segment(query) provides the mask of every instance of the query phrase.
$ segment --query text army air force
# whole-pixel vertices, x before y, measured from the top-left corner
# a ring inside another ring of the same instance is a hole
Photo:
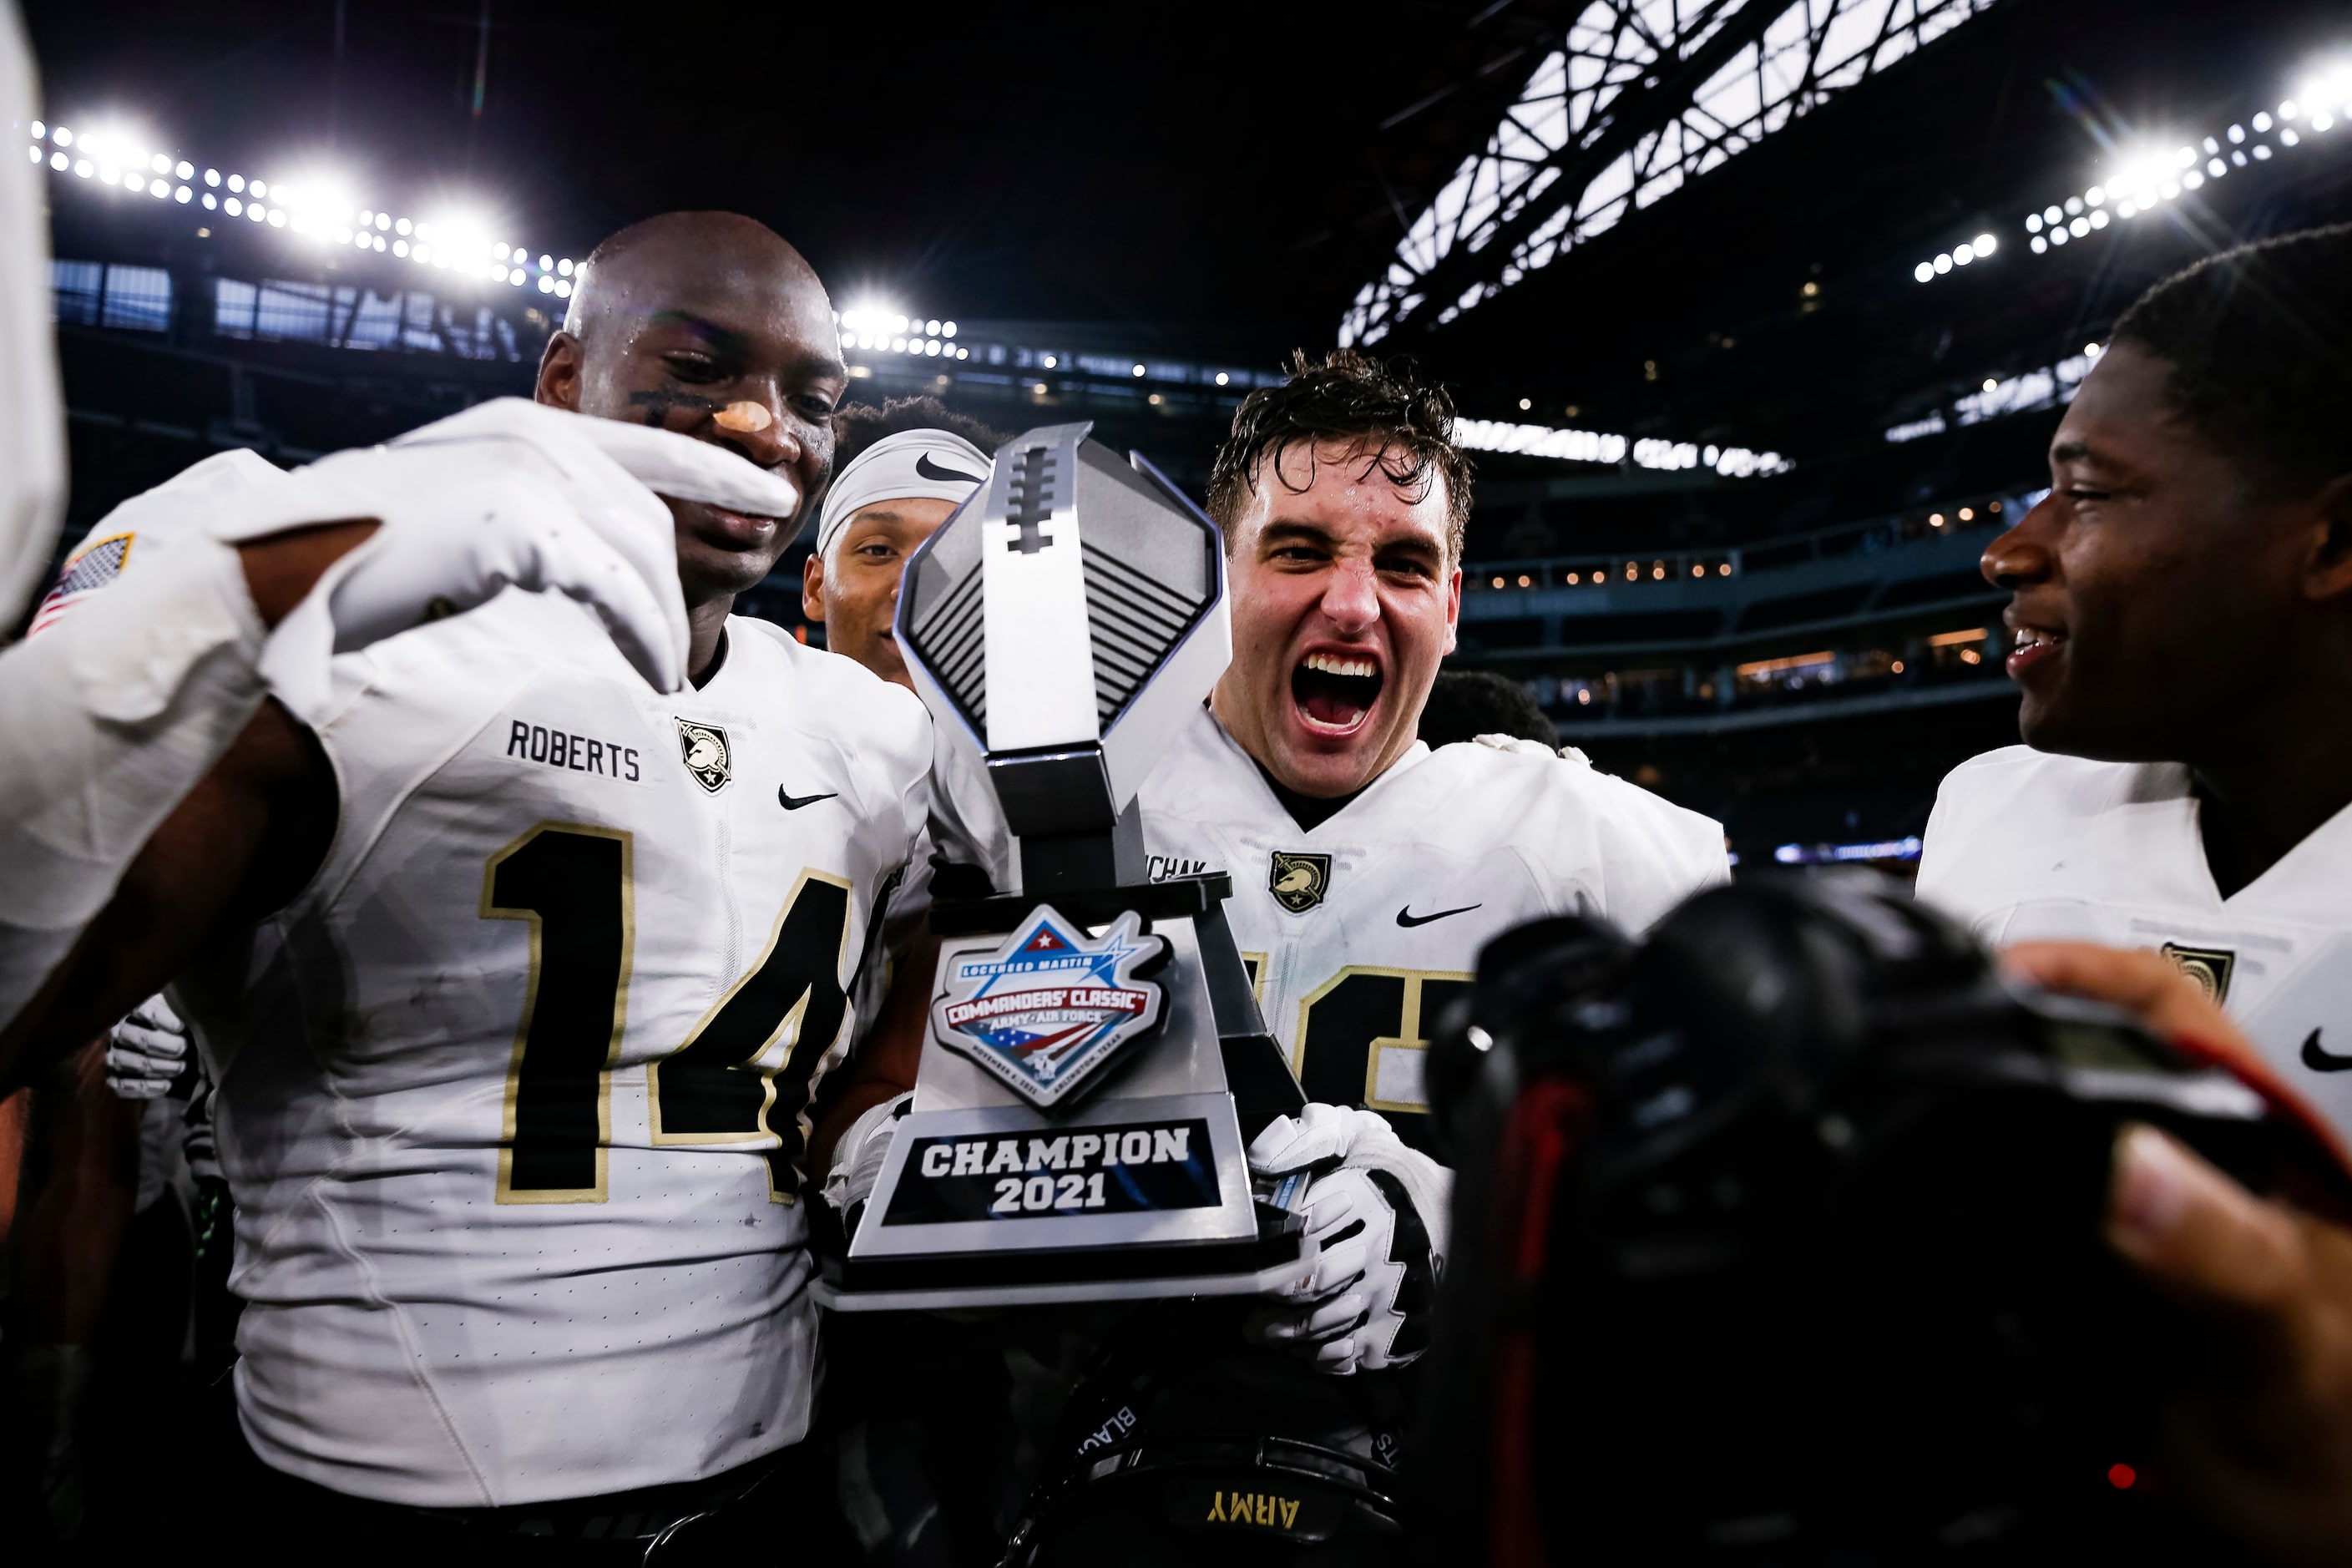
[[[818,1372],[807,1202],[863,1200],[912,1079],[919,1034],[888,1028],[936,889],[1013,889],[1013,845],[984,784],[943,765],[889,628],[907,556],[986,479],[989,454],[936,405],[839,418],[848,385],[824,287],[790,245],[750,219],[706,212],[641,222],[594,251],[526,400],[506,400],[289,474],[241,451],[214,457],[109,515],[81,542],[27,639],[0,658],[0,721],[13,741],[0,767],[0,1003],[16,1077],[115,1025],[193,1039],[236,1215],[237,1429],[293,1519],[389,1502],[416,1518],[681,1489],[697,1509],[792,1460],[810,1430]],[[1447,1241],[1447,1175],[1424,1151],[1421,1048],[1486,941],[1533,917],[1583,910],[1636,932],[1728,873],[1719,826],[1543,745],[1498,734],[1431,750],[1415,727],[1456,627],[1471,480],[1443,394],[1373,360],[1341,352],[1245,400],[1206,498],[1227,553],[1234,657],[1141,791],[1153,868],[1231,873],[1230,918],[1265,1016],[1312,1102],[1250,1146],[1255,1170],[1306,1171],[1317,1273],[1253,1318],[1251,1334],[1328,1373],[1379,1373],[1418,1356]],[[2341,813],[2307,824],[2235,888],[2216,888],[2199,848],[2191,713],[2132,699],[2129,660],[2093,640],[2130,618],[2121,565],[2070,587],[2053,565],[2093,500],[2070,481],[1994,547],[1988,568],[2017,590],[2029,740],[1956,773],[1939,801],[1922,882],[1997,937],[2056,933],[2172,948],[2339,1122],[2352,1121],[2345,909],[2352,827]],[[2104,358],[2068,414],[2053,463],[2088,471],[2132,438],[2136,372],[2162,345]],[[926,1152],[941,1171],[1082,1173],[1182,1153],[1165,1131],[1071,1150],[979,1141]],[[832,652],[730,611],[814,516],[805,600]],[[11,515],[48,517],[37,462]]]

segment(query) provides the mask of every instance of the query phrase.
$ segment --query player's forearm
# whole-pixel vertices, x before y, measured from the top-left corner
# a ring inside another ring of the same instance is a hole
[[[145,571],[136,571],[0,658],[0,1020],[16,1022],[37,1000],[54,1005],[60,973],[142,847],[230,749],[261,706],[266,689],[257,668],[269,630],[309,594],[326,569],[374,531],[373,522],[343,521],[300,529],[234,548],[184,545]]]
[[[0,1086],[14,1087],[110,1026],[174,977],[224,921],[257,919],[280,905],[319,863],[321,830],[332,828],[332,778],[314,740],[277,704],[266,702],[244,726],[217,763],[170,810],[122,873],[106,902],[68,946],[64,956],[0,1035]]]
[[[274,628],[307,595],[333,563],[373,534],[380,524],[368,519],[323,522],[238,545],[236,550],[250,597],[266,627]]]
[[[843,1133],[867,1110],[913,1088],[920,1058],[931,977],[936,970],[939,941],[926,930],[898,965],[891,986],[874,1026],[862,1041],[845,1071],[846,1079],[811,1133],[809,1171],[819,1182],[831,1168],[834,1150]]]

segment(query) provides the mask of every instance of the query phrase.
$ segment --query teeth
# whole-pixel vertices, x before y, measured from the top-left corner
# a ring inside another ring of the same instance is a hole
[[[2016,629],[2013,651],[2022,651],[2044,646],[2053,646],[2062,639],[2059,635],[2039,628],[2021,627]]]
[[[1308,655],[1304,662],[1306,668],[1319,672],[1346,677],[1370,678],[1376,673],[1376,668],[1370,660],[1348,659],[1323,653]]]

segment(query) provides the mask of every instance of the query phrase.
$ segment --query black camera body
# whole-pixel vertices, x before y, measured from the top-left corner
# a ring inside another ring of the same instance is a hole
[[[2102,1226],[2116,1133],[2133,1121],[2164,1127],[2255,1191],[2301,1190],[2341,1202],[2342,1172],[2318,1141],[2231,1075],[2197,1064],[2107,1009],[2011,990],[1967,932],[1864,873],[1859,879],[1772,880],[1715,890],[1688,901],[1638,946],[1597,921],[1552,919],[1505,934],[1482,953],[1476,984],[1442,1028],[1427,1066],[1437,1127],[1459,1167],[1454,1249],[1429,1373],[1433,1404],[1415,1450],[1411,1499],[1464,1561],[1895,1563],[1990,1555],[2012,1561],[2217,1557],[2157,1512],[2141,1487],[2153,1403],[2180,1365],[2177,1319],[2104,1245]],[[1472,1517],[1486,1538],[1470,1552],[1458,1523]]]

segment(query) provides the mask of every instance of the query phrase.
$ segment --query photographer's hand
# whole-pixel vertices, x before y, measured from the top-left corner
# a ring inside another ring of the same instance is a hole
[[[2316,1563],[2352,1561],[2352,1231],[2252,1195],[2161,1131],[2139,1125],[2117,1139],[2107,1230],[2110,1244],[2158,1288],[2199,1313],[2208,1329],[2192,1347],[2195,1383],[2168,1404],[2149,1476],[2243,1540],[2284,1561]],[[2247,1075],[2268,1087],[2277,1080],[2225,1015],[2158,954],[2067,943],[2029,943],[2005,952],[2005,963],[2044,987],[2125,1006],[2156,1033],[2188,1037],[2253,1068]]]

